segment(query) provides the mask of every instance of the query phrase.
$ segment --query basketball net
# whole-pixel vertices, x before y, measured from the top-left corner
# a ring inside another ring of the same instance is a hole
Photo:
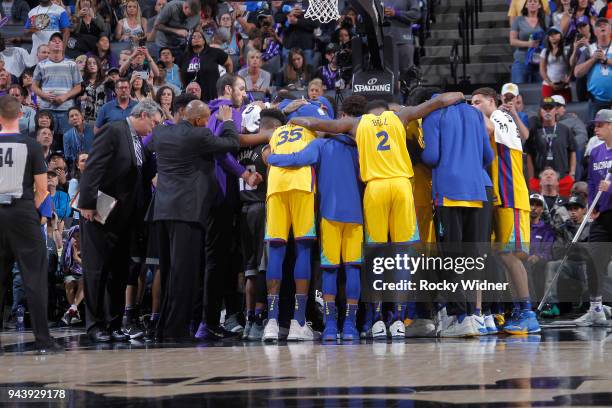
[[[327,23],[333,20],[338,20],[340,17],[338,7],[338,0],[310,0],[308,9],[304,15],[305,18],[309,18],[313,20],[316,20],[323,24]]]

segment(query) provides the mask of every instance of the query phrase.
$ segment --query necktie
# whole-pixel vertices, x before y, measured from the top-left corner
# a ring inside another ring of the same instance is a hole
[[[140,139],[137,135],[132,135],[133,138],[134,148],[138,166],[141,167],[143,163],[143,156],[142,147]]]

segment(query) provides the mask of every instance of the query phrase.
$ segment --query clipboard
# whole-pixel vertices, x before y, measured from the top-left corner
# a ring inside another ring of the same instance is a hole
[[[104,225],[111,214],[117,203],[117,199],[101,191],[98,191],[98,195],[96,203],[96,214],[94,219],[101,224]],[[70,204],[74,210],[79,211],[78,204],[80,193],[79,191],[73,199]]]

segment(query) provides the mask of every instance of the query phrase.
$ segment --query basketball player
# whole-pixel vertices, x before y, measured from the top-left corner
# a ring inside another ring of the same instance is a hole
[[[406,145],[406,127],[410,121],[420,118],[435,110],[452,104],[464,98],[462,93],[446,93],[417,106],[404,108],[396,114],[389,110],[385,101],[372,101],[366,109],[367,113],[360,118],[348,117],[332,121],[313,118],[293,118],[290,123],[313,130],[336,134],[352,134],[356,139],[359,158],[361,179],[366,185],[363,202],[366,240],[372,243],[387,242],[390,236],[391,242],[403,243],[420,241],[410,180],[414,175],[411,161]],[[396,304],[392,323],[389,328],[392,338],[402,338],[406,335],[403,322],[404,304]],[[387,330],[382,318],[381,304],[377,303],[374,308],[372,321],[376,321],[369,330],[375,339],[387,338]]]
[[[305,321],[305,312],[311,272],[310,257],[312,242],[316,237],[315,221],[313,169],[309,166],[289,169],[271,166],[268,173],[268,185],[266,201],[266,239],[269,243],[269,252],[268,269],[266,275],[268,295],[268,321],[264,329],[262,341],[277,341],[279,333],[278,317],[279,311],[279,293],[288,236],[291,228],[296,244],[296,261],[294,269],[294,278],[296,287],[294,316],[291,321],[287,341],[302,341],[319,339],[320,333],[314,331]],[[276,128],[269,143],[271,154],[288,154],[300,151],[316,138],[316,134],[304,126],[289,124]],[[314,110],[323,118],[330,119],[322,110]]]
[[[357,147],[354,140],[346,135],[338,135],[315,140],[300,152],[289,154],[271,154],[267,160],[271,165],[283,167],[297,167],[311,165],[316,169],[320,203],[321,268],[323,272],[323,289],[325,328],[323,332],[323,341],[336,341],[338,333],[336,300],[338,271],[342,260],[346,275],[346,287],[347,309],[342,330],[342,339],[348,341],[359,339],[359,333],[356,328],[356,317],[360,292],[360,271],[363,236],[363,218],[361,204],[361,189],[359,178]],[[365,96],[353,95],[345,99],[342,106],[342,116],[358,117],[364,113],[367,102]]]
[[[496,103],[497,95],[496,91],[490,88],[481,88],[473,92],[472,105],[482,112],[485,117],[494,153],[494,158],[491,168],[491,177],[493,182],[494,194],[498,199],[498,205],[494,211],[494,230],[496,247],[500,252],[500,258],[507,270],[514,288],[513,296],[515,296],[514,309],[511,317],[504,327],[505,333],[521,335],[539,333],[541,330],[535,314],[531,309],[527,273],[522,262],[529,254],[530,229],[529,215],[530,211],[529,195],[523,172],[522,147],[521,139],[527,138],[523,130],[515,124],[520,120],[515,109],[510,108],[506,111],[499,110]],[[485,321],[485,325],[489,326],[492,322]],[[486,321],[493,318],[485,315]]]

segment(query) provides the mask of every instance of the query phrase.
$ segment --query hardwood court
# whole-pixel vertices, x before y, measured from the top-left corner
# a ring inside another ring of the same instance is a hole
[[[545,330],[541,336],[510,337],[496,336],[467,339],[424,339],[401,342],[340,344],[303,343],[268,345],[235,341],[195,344],[158,344],[132,341],[124,344],[92,345],[81,331],[56,329],[53,333],[66,348],[66,353],[42,357],[32,354],[32,334],[0,333],[3,353],[0,357],[0,406],[7,404],[6,390],[22,387],[41,387],[67,390],[66,397],[46,406],[131,406],[136,407],[155,406],[174,407],[195,406],[218,407],[436,407],[442,405],[490,407],[522,406],[612,406],[612,344],[610,328],[561,328]],[[7,406],[22,406],[14,398]]]

